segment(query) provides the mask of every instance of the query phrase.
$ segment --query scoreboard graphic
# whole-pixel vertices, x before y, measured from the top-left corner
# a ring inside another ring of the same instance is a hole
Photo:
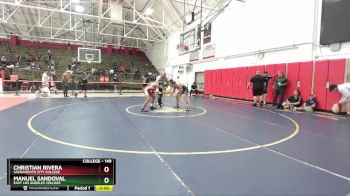
[[[111,158],[85,158],[83,159],[7,159],[7,183],[10,187],[10,191],[112,191],[116,183],[116,160]]]

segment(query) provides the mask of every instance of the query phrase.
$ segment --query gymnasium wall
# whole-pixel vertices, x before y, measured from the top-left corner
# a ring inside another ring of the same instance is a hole
[[[215,58],[204,60],[194,61],[192,71],[188,71],[178,72],[179,66],[190,62],[189,54],[181,56],[179,56],[176,47],[179,42],[179,31],[170,35],[166,42],[156,45],[151,50],[145,51],[152,62],[158,69],[165,70],[172,70],[173,78],[179,78],[185,84],[190,85],[194,80],[195,72],[202,72],[208,70],[273,64],[299,62],[329,59],[350,58],[350,43],[342,43],[340,51],[332,52],[328,46],[319,46],[319,41],[321,14],[321,0],[246,0],[245,4],[234,0],[225,10],[212,24],[212,41],[216,46],[216,54]],[[265,56],[257,55],[262,52]],[[159,55],[164,53],[164,58]]]

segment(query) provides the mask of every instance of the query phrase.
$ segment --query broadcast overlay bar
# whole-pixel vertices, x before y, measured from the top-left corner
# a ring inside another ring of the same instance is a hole
[[[7,159],[7,183],[10,187],[10,190],[17,191],[112,191],[116,181],[116,160],[111,158],[86,158],[82,159]]]

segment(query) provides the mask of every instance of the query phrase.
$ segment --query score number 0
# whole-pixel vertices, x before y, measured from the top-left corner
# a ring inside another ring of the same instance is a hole
[[[105,173],[108,173],[109,171],[110,170],[108,166],[105,166],[103,170]],[[107,184],[109,183],[109,178],[107,177],[104,178],[104,183]]]

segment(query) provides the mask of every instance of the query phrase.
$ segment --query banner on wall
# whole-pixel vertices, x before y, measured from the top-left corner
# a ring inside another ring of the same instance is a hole
[[[209,23],[206,23],[204,26],[204,33],[203,40],[203,44],[207,44],[211,42],[211,25],[213,24]]]
[[[206,45],[203,49],[202,54],[202,58],[205,59],[216,57],[215,56],[216,45],[214,44],[208,44],[210,45]]]
[[[190,53],[190,62],[191,62],[199,60],[199,50],[195,51]]]

